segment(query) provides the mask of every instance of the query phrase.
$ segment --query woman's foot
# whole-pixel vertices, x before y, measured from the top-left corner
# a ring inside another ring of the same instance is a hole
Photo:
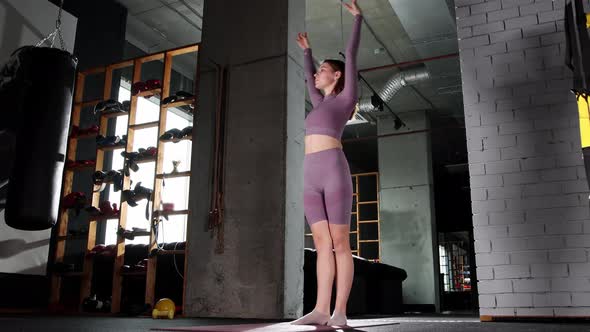
[[[333,326],[345,326],[347,323],[347,318],[345,314],[345,313],[335,311],[328,321],[326,325]]]
[[[323,313],[320,312],[314,309],[313,311],[302,317],[290,323],[290,324],[297,325],[326,325],[330,318],[329,314]]]

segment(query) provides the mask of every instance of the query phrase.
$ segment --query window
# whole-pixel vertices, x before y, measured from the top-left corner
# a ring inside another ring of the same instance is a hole
[[[189,177],[165,179],[161,193],[162,203],[174,203],[174,210],[183,210],[188,208]],[[165,143],[163,173],[169,173],[173,170],[172,161],[180,161],[177,171],[185,171],[190,169],[191,157],[191,140],[187,140],[176,143]],[[159,223],[157,243],[185,241],[187,215],[175,215],[163,220]],[[138,98],[136,117],[136,124],[158,121],[159,117],[159,96],[148,98]],[[135,227],[149,230],[150,223],[145,216],[147,200],[138,201],[138,206],[134,207],[129,206],[127,211],[126,229],[130,230]],[[140,182],[143,187],[154,189],[155,162],[149,163],[141,163],[137,172],[130,171],[131,184],[130,189]],[[158,142],[158,128],[148,128],[135,131],[133,151],[137,151],[140,148],[156,147]],[[188,126],[192,126],[192,116],[183,116],[184,112],[174,108],[168,108],[166,130],[174,128],[182,129]],[[117,239],[118,220],[114,219],[107,221],[106,227],[105,244],[115,244]],[[128,116],[116,117],[116,124],[115,135],[121,137],[127,134],[127,126]],[[130,99],[130,83],[122,79],[118,98],[120,102]],[[113,154],[111,169],[123,169],[123,158],[119,151]],[[113,186],[108,185],[108,198],[110,202],[120,203],[121,191],[114,193]],[[149,237],[137,237],[132,240],[126,240],[126,244],[145,244],[149,243]],[[151,201],[148,210],[150,217],[153,207]],[[108,169],[106,164],[104,169]]]
[[[443,275],[444,292],[459,292],[471,290],[471,284],[469,258],[468,254],[469,250],[467,232],[453,232],[449,233],[439,233],[439,254],[440,274]]]

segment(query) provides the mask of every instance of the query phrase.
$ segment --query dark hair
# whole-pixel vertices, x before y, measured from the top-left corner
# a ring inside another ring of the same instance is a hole
[[[345,81],[345,64],[344,62],[340,60],[331,59],[327,59],[323,61],[329,64],[334,71],[340,71],[341,75],[335,87],[333,93],[338,94],[344,89]],[[350,115],[349,120],[352,119],[355,113],[356,109],[356,104],[355,107],[352,111]]]
[[[331,68],[335,71],[340,71],[341,75],[334,89],[334,94],[338,94],[344,89],[345,77],[345,64],[343,61],[332,59],[328,59],[324,60],[324,62],[329,64]]]

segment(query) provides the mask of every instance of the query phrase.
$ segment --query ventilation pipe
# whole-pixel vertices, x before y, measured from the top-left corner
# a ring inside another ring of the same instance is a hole
[[[385,103],[389,102],[398,91],[405,86],[412,85],[429,78],[430,77],[425,65],[413,67],[397,73],[389,79],[382,89],[378,91],[378,95]],[[359,112],[375,112],[381,110],[373,104],[370,97],[359,100]]]

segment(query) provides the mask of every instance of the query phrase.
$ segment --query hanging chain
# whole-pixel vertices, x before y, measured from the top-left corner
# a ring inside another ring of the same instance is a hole
[[[56,28],[53,32],[43,39],[36,44],[36,48],[43,44],[49,39],[51,38],[51,43],[50,47],[53,47],[54,45],[56,35],[59,36],[61,49],[65,51],[65,45],[61,31],[61,21],[62,11],[64,0],[61,0],[58,15],[56,22]]]
[[[45,43],[49,38],[53,38],[54,40],[54,37],[57,32],[57,30],[54,31],[46,37],[39,41],[35,46],[38,47]]]
[[[60,2],[60,6],[56,23],[56,30],[58,31],[58,35],[60,40],[61,49],[64,50],[65,50],[65,45],[61,31],[61,19],[63,6],[64,0],[61,0]]]

